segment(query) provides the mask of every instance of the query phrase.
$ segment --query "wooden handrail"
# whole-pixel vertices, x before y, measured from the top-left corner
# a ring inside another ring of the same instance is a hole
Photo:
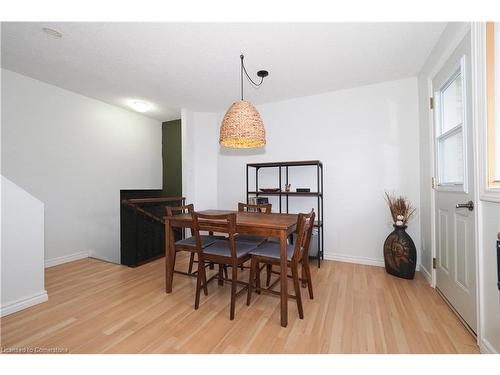
[[[185,197],[159,197],[155,198],[138,198],[128,199],[121,201],[124,203],[126,202],[132,204],[156,203],[167,202],[181,201],[185,201]]]
[[[173,202],[178,201],[184,202],[186,197],[161,197],[159,198],[144,198],[126,199],[122,200],[122,204],[126,205],[131,208],[149,218],[162,224],[165,224],[164,217],[160,218],[154,215],[149,212],[138,206],[138,204],[151,203]]]

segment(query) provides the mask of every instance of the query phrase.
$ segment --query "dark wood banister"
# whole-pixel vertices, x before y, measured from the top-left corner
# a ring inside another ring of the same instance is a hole
[[[170,202],[181,201],[183,205],[185,201],[185,197],[163,197],[161,198],[144,198],[126,199],[122,200],[122,204],[124,204],[130,207],[136,211],[153,220],[163,224],[165,223],[163,219],[156,216],[138,206],[137,204],[153,203]]]

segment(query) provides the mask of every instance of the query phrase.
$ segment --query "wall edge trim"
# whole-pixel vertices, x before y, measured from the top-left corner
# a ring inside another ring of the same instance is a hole
[[[18,311],[23,310],[38,304],[48,301],[48,295],[46,290],[14,301],[9,303],[5,305],[0,307],[0,317],[5,317],[3,316],[9,315]]]
[[[45,268],[47,268],[66,263],[86,258],[90,257],[89,256],[89,252],[87,251],[83,251],[81,252],[75,253],[63,256],[45,260]]]

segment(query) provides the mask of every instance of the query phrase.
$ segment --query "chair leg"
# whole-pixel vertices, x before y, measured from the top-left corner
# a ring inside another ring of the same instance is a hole
[[[255,270],[255,275],[256,289],[256,293],[260,295],[261,293],[261,288],[260,277],[261,279],[260,270],[260,264],[256,259]]]
[[[303,309],[301,297],[301,291],[299,282],[298,269],[298,264],[294,263],[291,266],[293,282],[296,296],[297,306],[299,314],[299,318],[302,319],[304,318],[303,311]]]
[[[223,265],[223,269],[225,278],[228,279],[228,275],[227,266],[225,265]]]
[[[173,267],[172,267],[175,272],[176,257],[177,252],[178,251],[174,250],[173,259]]]
[[[223,286],[224,282],[223,281],[224,276],[223,275],[223,265],[219,264],[218,273],[218,284],[219,286]]]
[[[255,281],[255,265],[256,263],[255,258],[252,257],[251,259],[250,272],[248,285],[247,302],[247,306],[249,306],[251,302],[251,295],[253,290],[253,286]]]
[[[201,268],[203,285],[204,295],[207,296],[208,296],[207,279],[206,275],[206,271],[204,262],[201,263]]]
[[[191,252],[190,257],[188,270],[188,274],[191,274],[192,272],[192,270],[194,262],[194,254],[195,256],[194,252]]]
[[[204,268],[201,261],[199,261],[198,264],[198,268],[197,279],[195,297],[195,309],[196,311],[199,307],[200,296],[200,292],[202,280],[203,279],[202,268]]]
[[[236,264],[232,264],[232,275],[231,292],[230,313],[230,320],[234,320],[235,310],[236,291],[237,285],[237,276],[238,268]]]
[[[267,264],[266,269],[266,287],[269,287],[271,279],[272,271],[272,266],[271,264]]]
[[[304,289],[305,288],[307,284],[307,280],[306,279],[307,277],[305,269],[305,261],[306,260],[302,259],[301,264],[301,285]]]
[[[303,266],[305,270],[306,275],[307,283],[309,294],[309,296],[311,300],[314,299],[312,283],[311,271],[310,270],[309,262],[307,261]]]

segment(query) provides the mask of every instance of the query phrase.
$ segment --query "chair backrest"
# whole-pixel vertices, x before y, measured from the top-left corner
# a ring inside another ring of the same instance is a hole
[[[298,214],[297,227],[296,231],[297,235],[294,251],[292,258],[293,261],[299,261],[303,257],[309,257],[309,250],[313,227],[314,227],[315,213],[313,208],[309,214],[300,213]]]
[[[166,214],[167,217],[171,217],[176,215],[190,213],[188,214],[192,214],[193,211],[194,213],[194,205],[192,204],[187,204],[189,205],[173,206],[165,206]],[[191,235],[194,236],[194,231],[192,227],[191,230]]]
[[[252,212],[271,213],[272,208],[272,204],[249,204],[241,203],[242,202],[238,203],[238,211],[241,212],[247,211]]]
[[[200,230],[212,232],[215,232],[228,234],[228,239],[232,258],[237,260],[235,239],[236,225],[236,213],[222,214],[203,214],[196,212],[192,212],[193,229],[196,242],[196,248],[198,252],[202,252],[201,247]]]
[[[172,216],[180,214],[191,213],[194,211],[194,205],[192,204],[187,204],[189,205],[173,206],[165,206],[167,216]]]

